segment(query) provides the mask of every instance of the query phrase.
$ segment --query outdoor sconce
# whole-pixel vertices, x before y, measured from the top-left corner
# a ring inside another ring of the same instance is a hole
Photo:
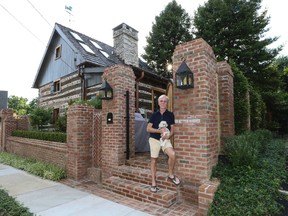
[[[105,79],[101,86],[100,90],[99,88],[100,91],[100,95],[102,95],[101,99],[108,100],[112,99],[113,97],[113,90],[109,84],[106,80],[107,79]]]
[[[176,75],[176,87],[180,89],[183,89],[194,88],[194,77],[193,73],[189,68],[185,62],[186,61],[183,61],[176,72],[175,77]]]

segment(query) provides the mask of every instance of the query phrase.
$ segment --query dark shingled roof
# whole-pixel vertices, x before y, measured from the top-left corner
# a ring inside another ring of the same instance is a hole
[[[73,45],[73,46],[77,48],[79,52],[82,56],[84,58],[84,62],[93,64],[105,67],[107,67],[111,66],[115,64],[124,64],[124,62],[116,55],[114,47],[112,47],[100,41],[94,39],[81,33],[71,29],[67,27],[65,27],[57,23],[56,24],[56,25],[65,35],[70,41]],[[94,53],[94,54],[91,53],[87,51],[80,45],[81,41],[77,40],[70,32],[73,32],[79,35],[79,36],[82,40]],[[109,56],[107,59],[98,48],[94,46],[92,42],[91,41],[95,42],[101,47],[104,52],[106,52]]]
[[[117,64],[125,64],[123,59],[116,55],[116,50],[115,48],[104,43],[72,29],[64,26],[58,23],[55,23],[55,27],[49,42],[50,44],[56,32],[57,33],[66,40],[69,39],[66,42],[76,49],[74,51],[81,55],[83,59],[82,61],[77,63],[79,65],[85,65],[89,67],[108,67]],[[136,76],[141,76],[142,70],[145,74],[145,77],[152,81],[156,81],[163,84],[167,84],[168,79],[162,77],[157,74],[143,61],[139,57],[139,66],[137,67],[131,65],[134,71]],[[45,58],[43,58],[34,81],[33,87],[36,88],[38,87],[38,80],[43,62]],[[80,45],[80,43],[84,44],[90,48],[93,53],[88,51]],[[76,39],[73,35],[73,33],[78,35],[82,39]],[[96,43],[100,46],[94,45]],[[47,51],[49,48],[47,46]]]

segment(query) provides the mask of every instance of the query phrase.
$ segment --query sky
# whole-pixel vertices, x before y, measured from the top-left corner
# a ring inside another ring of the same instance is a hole
[[[146,38],[151,30],[156,16],[159,16],[171,0],[147,0],[143,1],[135,0],[106,0],[102,1],[90,0],[13,0],[0,0],[0,25],[1,29],[0,38],[0,46],[1,50],[0,55],[1,62],[0,71],[0,91],[8,91],[8,96],[14,96],[26,98],[30,101],[38,96],[38,89],[33,89],[32,86],[40,64],[43,57],[55,24],[56,22],[107,44],[113,46],[113,28],[124,22],[125,23],[138,31],[138,46],[139,56],[144,53],[143,48],[146,44]],[[270,30],[266,35],[269,37],[280,36],[279,40],[272,44],[271,48],[277,47],[281,44],[285,46],[280,55],[288,56],[288,30],[283,21],[288,20],[288,14],[285,6],[287,0],[262,0],[262,6],[268,10],[268,15],[271,17],[269,26]],[[204,4],[207,0],[175,0],[192,17],[198,6]],[[73,10],[69,13],[65,10],[65,6],[71,6]]]

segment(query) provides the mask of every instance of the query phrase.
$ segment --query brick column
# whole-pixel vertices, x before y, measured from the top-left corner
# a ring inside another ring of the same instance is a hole
[[[126,96],[125,98],[126,91],[129,91],[129,106],[130,120],[129,137],[130,157],[135,157],[135,148],[134,144],[135,136],[134,132],[135,110],[135,76],[133,71],[130,67],[122,65],[116,65],[106,69],[103,75],[103,79],[106,79],[107,81],[113,89],[114,96],[112,100],[102,100],[102,169],[102,174],[103,180],[111,175],[111,168],[124,164],[126,159],[126,123]],[[113,114],[113,124],[107,124],[107,115],[109,112]]]
[[[17,130],[29,130],[30,123],[29,122],[29,118],[26,114],[25,116],[21,116],[18,120],[17,118]]]
[[[197,216],[206,216],[210,205],[213,201],[215,193],[220,183],[219,181],[207,181],[199,187],[198,192],[198,205]]]
[[[1,119],[1,136],[0,149],[1,151],[5,151],[6,149],[6,138],[9,136],[11,136],[12,132],[13,131],[17,129],[17,122],[15,118],[13,116],[13,110],[11,109],[4,109],[2,110],[1,111],[1,115],[0,113]]]
[[[67,113],[67,148],[68,146],[67,171],[68,177],[77,180],[84,178],[87,174],[87,169],[92,166],[91,158],[92,156],[92,148],[93,134],[92,136],[93,130],[93,117],[94,107],[87,105],[73,105],[69,107]]]
[[[183,60],[194,74],[194,89],[179,89],[174,85],[174,110],[176,124],[174,140],[174,144],[177,155],[177,160],[176,169],[182,179],[187,183],[202,183],[209,179],[212,172],[212,168],[217,162],[220,138],[219,136],[218,99],[216,64],[215,56],[211,47],[201,38],[176,46],[173,57],[173,75],[175,81],[175,73],[179,67]]]
[[[234,76],[230,66],[227,62],[218,62],[217,64],[217,68],[219,88],[219,97],[220,111],[221,133],[221,144],[223,144],[224,139],[235,134],[234,125],[234,89],[233,78]]]

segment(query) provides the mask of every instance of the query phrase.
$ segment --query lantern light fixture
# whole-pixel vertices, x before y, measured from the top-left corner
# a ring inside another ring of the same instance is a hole
[[[176,75],[176,87],[180,89],[185,89],[194,88],[194,75],[192,71],[190,69],[185,62],[186,61],[183,61],[176,72],[175,77]]]
[[[109,84],[106,79],[105,79],[101,86],[99,90],[100,90],[101,99],[105,100],[109,100],[113,98],[113,90],[111,86]]]

